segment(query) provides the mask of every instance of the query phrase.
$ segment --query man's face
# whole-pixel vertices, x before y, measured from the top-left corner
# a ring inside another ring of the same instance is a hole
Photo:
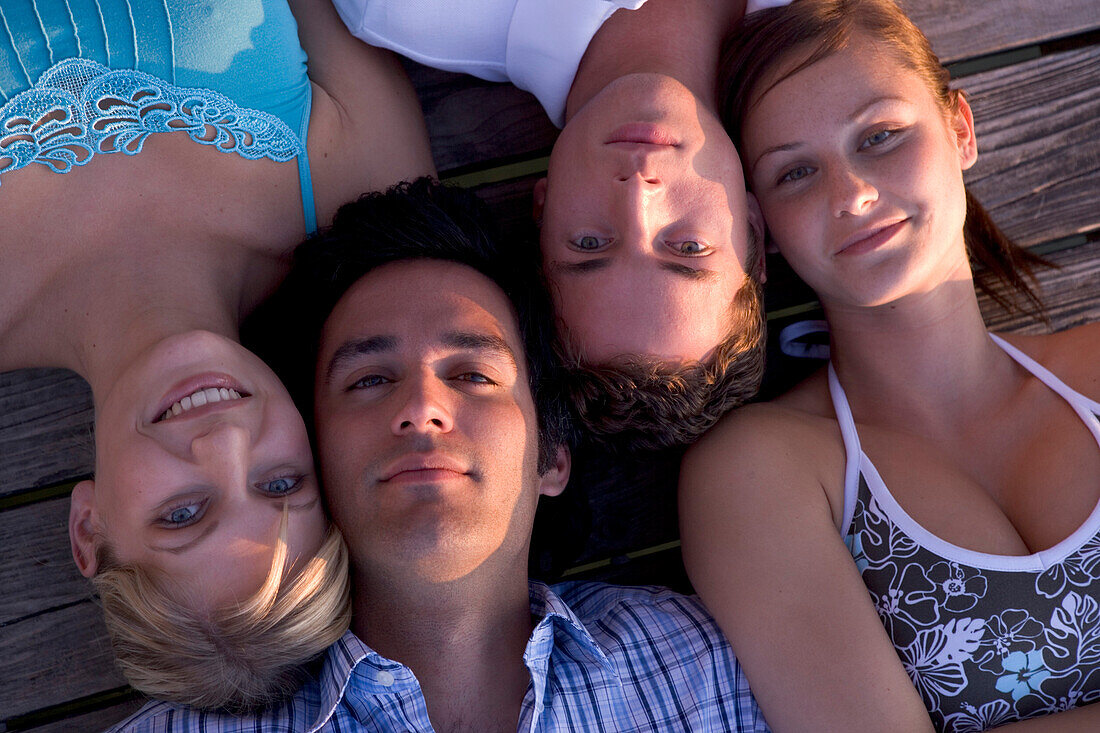
[[[665,76],[637,74],[618,79],[585,105],[567,124],[552,151],[547,179],[536,187],[536,209],[542,208],[541,248],[557,311],[570,342],[588,362],[603,363],[622,355],[647,355],[673,362],[704,360],[725,337],[732,323],[731,304],[746,277],[750,220],[759,227],[754,201],[747,195],[737,151],[715,117],[681,84]]]
[[[445,261],[411,259],[382,266],[365,275],[347,291],[329,316],[322,333],[316,374],[315,415],[318,451],[326,497],[334,519],[348,541],[357,574],[415,577],[439,583],[460,578],[483,566],[526,567],[531,527],[539,494],[560,492],[569,471],[538,476],[538,427],[520,336],[511,303],[494,283],[470,267]]]

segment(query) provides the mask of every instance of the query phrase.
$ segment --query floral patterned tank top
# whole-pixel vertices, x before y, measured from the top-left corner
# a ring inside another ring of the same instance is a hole
[[[829,386],[847,453],[844,518],[842,533],[886,629],[909,676],[925,702],[937,731],[980,731],[1015,721],[1053,713],[1100,700],[1100,504],[1074,533],[1052,548],[1027,556],[1002,556],[967,550],[940,539],[920,526],[897,504],[861,447],[847,399],[830,363]],[[990,337],[1018,363],[1068,401],[1100,444],[1100,405],[1075,392],[1039,364],[992,333]]]

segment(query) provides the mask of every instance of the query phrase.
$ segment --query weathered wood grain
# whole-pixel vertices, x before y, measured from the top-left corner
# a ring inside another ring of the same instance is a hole
[[[4,718],[13,717],[78,698],[124,686],[126,682],[114,666],[109,641],[99,611],[90,600],[76,605],[3,626],[0,635],[3,663],[0,667],[0,708]]]
[[[1058,331],[1089,323],[1100,321],[1100,240],[1049,255],[1047,259],[1058,265],[1060,269],[1046,270],[1039,275],[1042,295],[1053,330]],[[985,296],[980,296],[983,315],[990,330],[1029,333],[1043,333],[1047,330],[1044,324],[1026,315],[1014,315],[1006,313]]]
[[[6,626],[15,620],[42,613],[46,610],[89,599],[92,594],[91,584],[78,573],[70,552],[67,528],[69,500],[64,497],[32,504],[0,513],[0,596],[0,641],[1,647],[6,639]],[[0,649],[0,659],[4,650]]]
[[[1010,237],[1024,246],[1100,227],[1100,47],[1095,46],[1036,59],[1023,64],[966,78],[962,85],[970,94],[977,125],[979,159],[966,178],[968,185]]]
[[[550,149],[558,133],[533,96],[508,84],[488,82],[474,77],[432,69],[406,60],[405,66],[417,90],[430,134],[433,158],[440,173],[471,166],[482,168],[491,167],[495,161],[512,157],[541,155]]]
[[[1100,28],[1100,15],[1093,0],[1052,0],[1048,2],[1035,2],[1031,0],[984,0],[980,3],[969,0],[899,0],[900,4],[931,41],[943,64],[1057,39]]]
[[[35,369],[0,373],[0,497],[37,487],[63,482],[90,472],[93,458],[91,394],[86,382],[71,372],[60,370]]]

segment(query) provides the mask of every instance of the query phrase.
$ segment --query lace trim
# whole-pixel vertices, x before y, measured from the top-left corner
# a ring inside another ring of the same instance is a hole
[[[227,97],[209,89],[177,87],[144,72],[132,70],[112,70],[94,61],[76,58],[63,61],[46,70],[35,86],[13,97],[0,110],[0,176],[37,162],[61,174],[86,163],[97,153],[122,152],[131,155],[139,153],[147,136],[159,132],[186,132],[193,141],[250,159],[268,158],[282,163],[305,153],[302,142],[281,119],[265,112],[240,107]]]

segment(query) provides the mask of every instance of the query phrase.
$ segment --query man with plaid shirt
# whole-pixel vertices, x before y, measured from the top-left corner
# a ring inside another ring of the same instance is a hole
[[[283,341],[284,353],[304,355],[311,363],[317,450],[328,507],[349,544],[354,606],[352,629],[329,650],[295,697],[247,717],[152,703],[116,729],[127,731],[549,731],[762,731],[768,730],[728,643],[698,600],[666,590],[577,582],[548,586],[526,578],[531,534],[538,496],[559,494],[568,479],[570,464],[561,409],[553,398],[548,309],[533,257],[496,247],[476,201],[466,193],[423,179],[345,206],[330,231],[302,246],[283,295],[293,306],[280,321],[282,334],[301,333],[304,343]]]

